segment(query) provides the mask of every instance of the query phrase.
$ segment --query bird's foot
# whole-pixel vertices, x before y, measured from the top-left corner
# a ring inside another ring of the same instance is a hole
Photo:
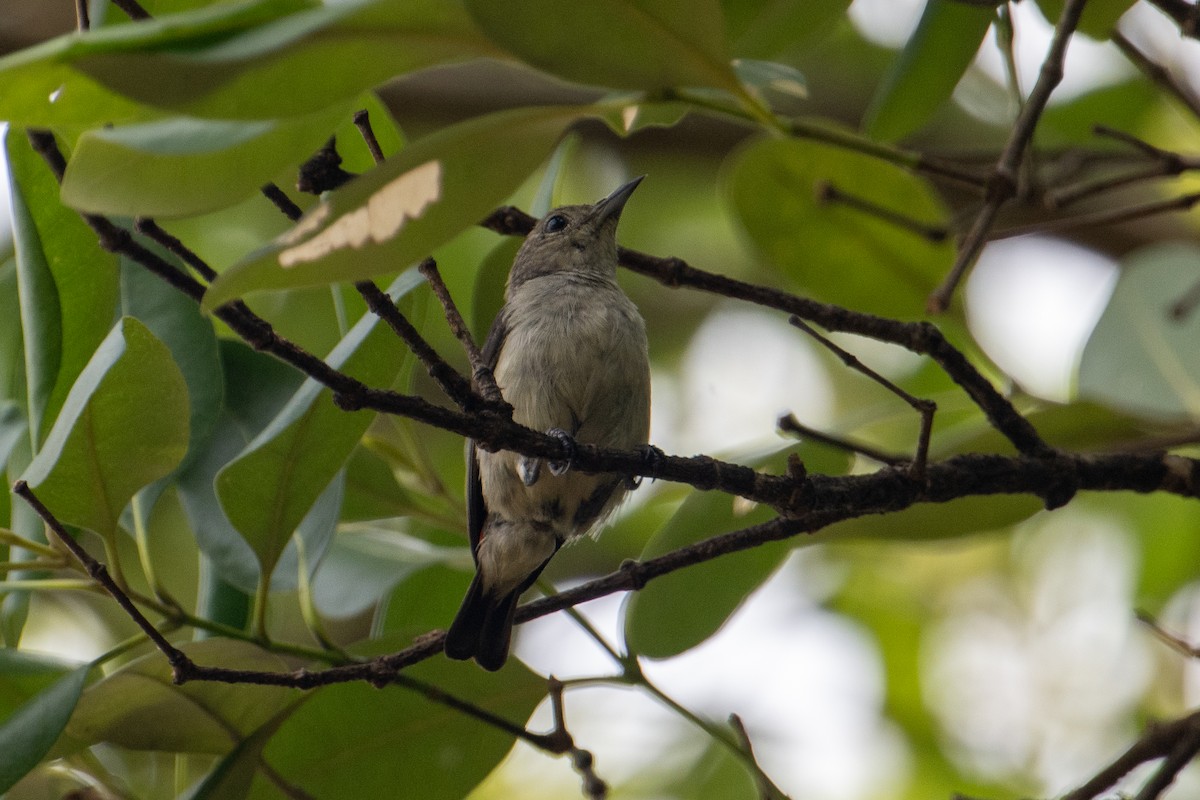
[[[524,486],[529,487],[535,484],[540,477],[541,459],[535,457],[521,456],[518,460],[518,471]]]
[[[563,445],[567,452],[567,459],[559,461],[552,460],[547,462],[548,467],[552,475],[559,476],[567,472],[571,467],[573,463],[576,451],[576,444],[572,436],[565,431],[559,428],[551,428],[546,431],[547,435],[551,436],[559,440]]]
[[[659,467],[665,455],[661,449],[653,445],[647,444],[639,446],[637,449],[642,455],[643,464],[648,471],[655,472]],[[642,482],[642,476],[631,476],[625,476],[625,485],[627,489],[633,490],[639,487]]]

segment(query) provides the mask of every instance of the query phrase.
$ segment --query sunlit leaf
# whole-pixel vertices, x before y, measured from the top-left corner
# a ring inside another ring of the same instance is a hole
[[[300,164],[326,140],[341,118],[348,117],[354,108],[347,102],[316,113],[282,120],[258,121],[208,120],[179,117],[112,128],[98,128],[82,134],[63,178],[62,202],[77,209],[93,213],[138,216],[176,216],[198,214],[224,207],[255,193],[287,166]]]
[[[140,265],[126,261],[121,264],[121,305],[123,313],[135,317],[166,345],[187,386],[190,412],[188,454],[180,468],[185,468],[215,431],[225,392],[225,382],[221,370],[217,337],[211,320],[201,315],[195,302]]]
[[[873,137],[886,140],[899,139],[920,129],[950,96],[966,68],[970,65],[994,17],[995,11],[991,6],[977,6],[952,0],[928,0],[917,28],[883,80],[866,113],[864,128]]]
[[[225,271],[208,290],[203,304],[207,310],[249,292],[356,280],[393,272],[424,257],[468,227],[473,226],[526,179],[549,152],[565,128],[587,110],[574,107],[554,106],[501,112],[454,125],[409,145],[396,157],[332,195],[271,248]]]
[[[944,225],[948,216],[938,196],[924,180],[901,168],[854,151],[803,140],[760,139],[734,156],[725,176],[726,191],[736,217],[756,247],[794,284],[806,294],[851,308],[893,317],[914,318],[923,314],[927,295],[939,284],[954,260],[954,247],[950,241],[935,242],[886,220],[837,201],[822,202],[821,193],[828,187],[924,225]]]
[[[114,308],[118,298],[118,274],[116,257],[100,248],[95,234],[74,211],[63,207],[59,199],[59,187],[48,166],[32,150],[22,131],[10,127],[5,137],[13,205],[13,233],[28,396],[28,412],[36,446],[40,446],[74,382],[112,326]]]
[[[836,22],[843,18],[851,0],[788,0],[782,3],[775,0],[721,0],[734,56],[743,58],[772,59],[810,44],[828,34]]]
[[[684,4],[666,0],[583,0],[571,4],[565,21],[563,6],[551,0],[467,0],[467,8],[486,34],[529,64],[576,82],[593,85],[654,91],[674,87],[701,86],[730,89],[737,86],[724,36],[721,12],[715,0],[699,0]]]
[[[167,347],[136,319],[126,316],[115,326],[76,381],[43,447],[23,476],[40,498],[61,520],[110,536],[116,529],[120,513],[137,490],[174,469],[182,459],[188,443],[188,397],[186,384]]]
[[[439,64],[497,52],[476,30],[459,5],[431,0],[355,0],[326,4],[301,0],[252,0],[239,3],[223,3],[138,23],[102,28],[83,35],[70,34],[0,60],[0,81],[21,88],[13,97],[0,98],[0,118],[23,121],[67,120],[94,125],[107,121],[146,118],[145,105],[195,116],[222,119],[265,119],[310,113],[351,98],[396,75]]]
[[[1170,420],[1195,419],[1200,415],[1200,351],[1194,346],[1200,333],[1200,315],[1193,311],[1181,319],[1175,319],[1170,310],[1200,283],[1200,249],[1190,244],[1179,243],[1150,246],[1125,256],[1114,293],[1086,344],[1079,369],[1078,387],[1081,396],[1138,416]]]

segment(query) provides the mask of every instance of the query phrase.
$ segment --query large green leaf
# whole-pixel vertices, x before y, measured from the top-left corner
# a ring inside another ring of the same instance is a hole
[[[361,682],[327,687],[318,692],[283,724],[266,748],[265,759],[277,773],[312,796],[333,800],[369,797],[418,797],[429,800],[462,798],[493,769],[513,745],[513,737],[462,712],[434,702],[413,691],[395,685],[379,690]],[[545,683],[513,658],[498,675],[490,675],[473,664],[436,659],[405,670],[404,675],[433,683],[438,689],[472,703],[521,726],[545,694]]]
[[[59,186],[47,165],[35,154],[22,132],[10,127],[5,138],[9,166],[17,272],[31,434],[36,450],[58,413],[74,381],[111,328],[118,294],[117,258],[101,249],[95,234],[74,211],[63,207],[59,199]]]
[[[571,106],[554,106],[501,112],[454,125],[409,145],[396,157],[332,195],[271,248],[227,270],[210,286],[203,303],[207,310],[249,292],[325,284],[336,281],[356,280],[393,272],[424,257],[462,231],[474,225],[521,184],[550,151],[564,128],[588,110]]]
[[[1079,395],[1126,412],[1149,418],[1183,420],[1200,418],[1200,352],[1195,345],[1200,332],[1200,314],[1193,312],[1182,319],[1174,319],[1170,309],[1200,282],[1200,249],[1191,244],[1174,243],[1150,246],[1126,256],[1112,297],[1086,344],[1079,369]]]
[[[312,378],[306,380],[275,418],[239,455],[216,474],[216,489],[226,515],[255,551],[264,576],[269,576],[297,526],[352,453],[375,414],[369,411],[347,412],[337,407],[330,392]],[[390,385],[400,371],[404,358],[404,347],[392,331],[374,314],[366,313],[326,359],[327,363],[373,386]],[[424,281],[414,269],[400,276],[388,290],[391,298],[400,298]]]
[[[270,356],[254,351],[237,340],[220,340],[220,354],[226,392],[223,409],[210,440],[178,475],[178,492],[200,549],[222,580],[244,592],[253,593],[259,582],[258,560],[246,541],[230,523],[221,507],[214,485],[216,474],[274,419],[302,382],[302,376],[289,366]],[[288,586],[295,580],[295,572],[290,572],[281,585]],[[282,573],[276,573],[275,580],[283,578]]]
[[[225,393],[225,384],[220,363],[217,337],[211,320],[200,313],[196,303],[141,266],[123,260],[120,275],[121,307],[124,314],[135,317],[166,345],[187,386],[190,412],[188,454],[180,468],[185,468],[214,433]]]
[[[225,119],[263,119],[309,113],[353,97],[395,75],[433,65],[496,53],[456,3],[433,0],[355,0],[326,4],[302,0],[254,0],[238,3],[224,3],[142,22],[65,36],[0,60],[0,81],[20,88],[14,97],[0,98],[0,118],[43,123],[49,118],[97,125],[107,120],[146,117],[142,105],[198,116]],[[44,99],[58,90],[62,94],[53,104]],[[117,103],[104,103],[111,94],[119,95]]]
[[[62,188],[62,201],[83,212],[134,216],[178,216],[198,214],[227,206],[258,191],[284,168],[301,162],[324,143],[341,118],[349,116],[353,109],[349,103],[341,103],[319,112],[287,119],[259,121],[209,120],[179,117],[112,128],[98,128],[82,134],[66,170]]]
[[[827,34],[837,21],[843,18],[851,0],[725,0],[721,4],[724,12],[733,55],[744,58],[773,59],[812,43]]]
[[[950,241],[937,243],[840,202],[821,202],[820,193],[825,185],[929,226],[945,224],[948,212],[927,182],[903,169],[856,152],[805,140],[759,139],[735,156],[725,175],[725,187],[737,219],[759,250],[803,292],[847,307],[891,317],[914,319],[924,314],[926,297],[941,281],[953,262],[954,248]]]
[[[163,656],[156,652],[131,662],[84,691],[66,732],[76,744],[85,745],[107,742],[131,749],[187,753],[225,753],[303,697],[289,688],[212,682],[192,682],[179,686],[172,682],[171,669]],[[233,640],[213,639],[183,645],[184,651],[198,663],[219,665],[226,668],[285,672],[289,669],[285,661],[248,643]]]
[[[76,668],[30,699],[6,717],[0,725],[0,751],[5,755],[0,760],[0,793],[5,792],[41,761],[61,734],[77,704],[91,668],[89,663]],[[10,663],[21,659],[8,655],[4,660]]]
[[[76,381],[43,447],[22,476],[45,504],[63,521],[90,529],[108,538],[115,532],[121,512],[136,491],[175,468],[184,456],[188,440],[188,397],[186,384],[167,347],[136,319],[126,316],[112,329]]]
[[[674,87],[703,86],[737,91],[739,87],[731,67],[720,7],[716,0],[695,0],[686,4],[668,0],[579,0],[566,8],[554,0],[467,0],[467,7],[484,32],[529,64],[576,82],[609,87],[654,91]]]
[[[669,658],[701,643],[715,633],[751,593],[769,577],[798,542],[785,540],[760,546],[703,563],[658,578],[630,597],[625,614],[625,639],[629,651],[652,658]],[[667,524],[648,542],[640,557],[645,560],[718,535],[768,521],[776,515],[769,506],[747,504],[744,500],[719,492],[694,492],[682,504]],[[767,472],[782,472],[788,452],[798,452],[807,469],[815,473],[842,473],[850,466],[847,454],[818,445],[804,445],[797,449],[790,444],[786,450],[750,462]]]
[[[281,725],[293,711],[294,707],[285,708],[251,735],[238,743],[236,747],[223,757],[206,777],[183,796],[181,800],[236,800],[247,796],[261,765],[263,749]]]
[[[994,9],[987,6],[975,6],[950,0],[927,0],[923,15],[915,31],[883,80],[866,113],[864,127],[872,137],[887,140],[895,140],[917,131],[950,96],[965,70],[971,63],[994,17]]]

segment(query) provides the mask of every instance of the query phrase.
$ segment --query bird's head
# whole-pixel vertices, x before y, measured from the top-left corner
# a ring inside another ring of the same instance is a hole
[[[570,272],[591,273],[609,277],[615,274],[617,255],[616,230],[624,205],[645,176],[638,176],[595,204],[566,206],[554,209],[536,223],[517,254],[509,279],[510,288],[532,278],[555,272]]]

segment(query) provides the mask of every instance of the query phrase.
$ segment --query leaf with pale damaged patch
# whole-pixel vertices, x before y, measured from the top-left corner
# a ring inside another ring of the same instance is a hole
[[[478,221],[513,192],[544,159],[568,125],[584,115],[595,113],[591,107],[557,106],[504,111],[455,125],[411,144],[396,157],[332,194],[279,241],[227,270],[210,287],[203,302],[206,311],[251,292],[361,280],[395,271],[420,259]]]

